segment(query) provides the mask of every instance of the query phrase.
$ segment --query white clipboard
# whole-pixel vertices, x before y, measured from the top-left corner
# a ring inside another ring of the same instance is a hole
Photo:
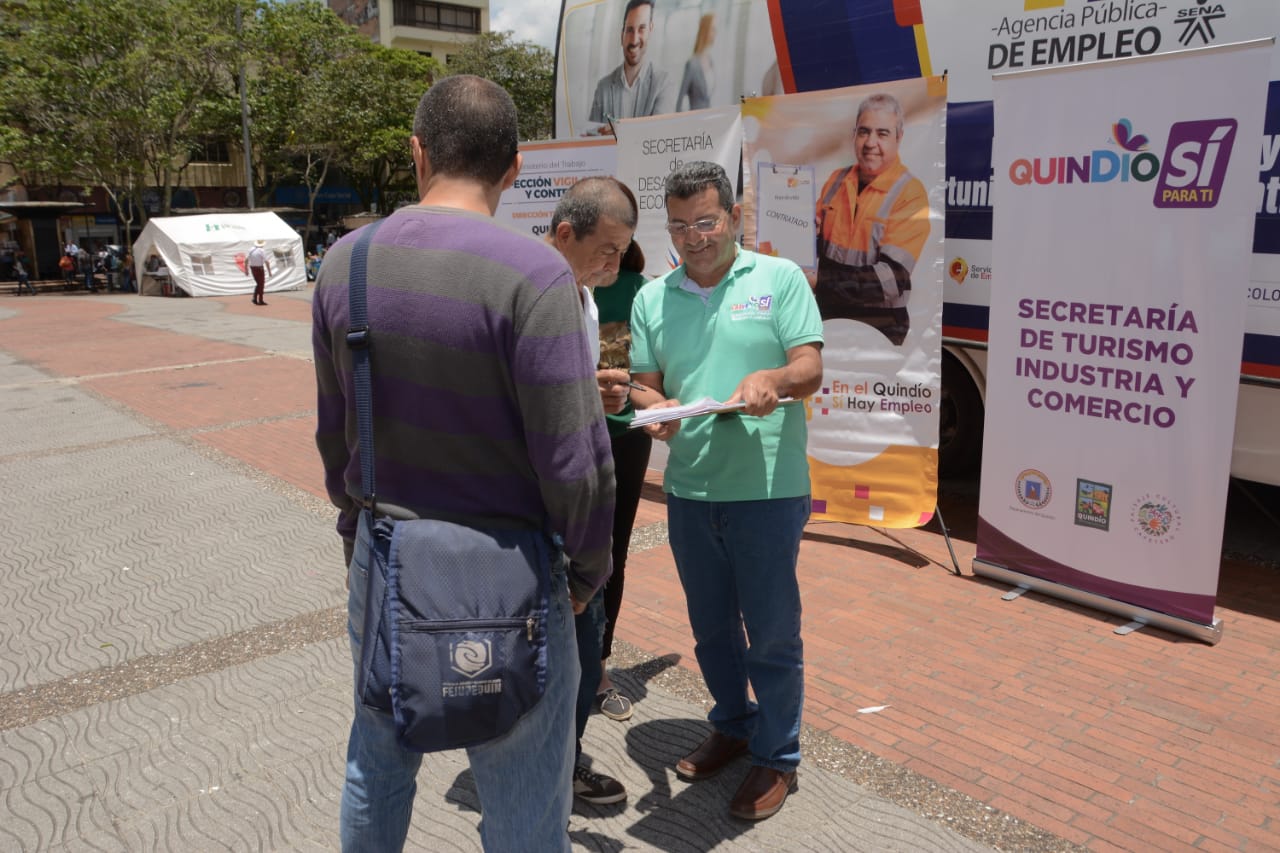
[[[787,258],[807,269],[816,269],[817,263],[815,214],[817,190],[813,166],[762,162],[757,165],[756,220],[756,248],[763,253]]]

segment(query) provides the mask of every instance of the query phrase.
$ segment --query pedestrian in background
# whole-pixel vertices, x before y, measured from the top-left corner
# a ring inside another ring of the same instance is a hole
[[[25,287],[31,295],[36,295],[36,291],[30,281],[28,272],[26,268],[26,257],[25,253],[22,249],[18,249],[15,253],[13,259],[13,274],[15,275],[18,285],[15,295],[20,295]]]
[[[253,295],[253,304],[265,306],[264,294],[265,280],[271,273],[265,250],[265,241],[258,238],[246,258],[246,266],[255,283],[255,287]]]
[[[82,276],[85,289],[89,292],[97,292],[94,274],[94,260],[91,254],[86,248],[80,247],[78,250],[77,258],[78,272]]]

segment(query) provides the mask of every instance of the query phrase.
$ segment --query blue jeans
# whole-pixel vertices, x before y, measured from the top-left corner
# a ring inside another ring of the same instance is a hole
[[[581,675],[578,685],[575,712],[575,757],[581,754],[581,741],[595,701],[602,674],[601,651],[601,638],[604,628],[604,615],[603,590],[594,595],[583,612],[574,617],[576,638]]]
[[[796,571],[801,536],[810,512],[810,497],[734,502],[694,501],[667,495],[669,539],[684,592],[698,660],[706,684],[715,704],[708,717],[716,730],[727,736],[748,739],[753,763],[783,771],[795,770],[800,760],[799,734],[804,691],[800,596]],[[749,700],[748,683],[759,703]]]
[[[543,699],[504,736],[467,750],[481,805],[481,840],[486,851],[571,851],[567,829],[572,803],[574,701],[580,677],[564,564],[562,560],[553,567],[548,642],[547,684]],[[396,742],[393,717],[366,707],[356,698],[347,756],[346,779],[342,795],[340,825],[342,848],[347,853],[402,851],[410,823],[422,755],[402,748]],[[371,541],[362,517],[349,574],[349,635],[353,659],[353,672],[359,667]]]

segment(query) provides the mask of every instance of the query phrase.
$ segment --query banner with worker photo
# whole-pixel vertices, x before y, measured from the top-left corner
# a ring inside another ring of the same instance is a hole
[[[734,106],[640,119],[623,120],[616,123],[618,178],[635,193],[639,207],[639,220],[634,239],[638,242],[646,258],[645,274],[650,277],[663,275],[680,264],[667,231],[664,184],[668,175],[684,162],[711,161],[723,167],[732,181],[738,175],[742,152],[742,126],[740,109]]]
[[[540,239],[546,238],[554,210],[561,196],[580,179],[596,176],[613,176],[616,170],[616,147],[613,138],[592,140],[563,140],[523,143],[519,146],[523,161],[521,171],[513,186],[502,193],[495,215],[497,220]]]
[[[796,260],[814,283],[825,334],[823,386],[809,402],[809,452],[814,517],[886,527],[911,527],[928,523],[936,508],[941,381],[944,178],[946,81],[936,76],[744,101],[744,234],[747,247]],[[810,243],[800,252],[770,238],[782,223],[804,233]],[[794,187],[778,189],[788,167],[793,171]],[[808,210],[797,211],[796,199],[806,199]]]
[[[1256,43],[1000,76],[995,79],[993,164],[999,191],[993,224],[993,269],[986,420],[975,572],[992,566],[1204,626],[1212,625],[1224,520],[1257,187],[1258,153],[1267,88],[1269,44]]]
[[[783,93],[775,51],[768,4],[761,2],[706,0],[629,4],[628,0],[566,0],[561,9],[554,94],[555,132],[561,138],[610,134],[617,120],[737,105],[743,97]]]

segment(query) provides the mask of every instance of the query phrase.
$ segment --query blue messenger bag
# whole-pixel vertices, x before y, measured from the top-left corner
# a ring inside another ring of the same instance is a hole
[[[480,529],[443,520],[417,518],[401,508],[378,503],[375,490],[369,336],[366,295],[367,253],[377,222],[365,228],[352,251],[350,279],[350,330],[346,336],[353,358],[365,521],[372,538],[361,658],[355,694],[364,705],[393,715],[400,745],[421,753],[476,745],[503,735],[540,701],[546,688],[547,632],[552,560],[560,555],[558,541],[542,529]]]

